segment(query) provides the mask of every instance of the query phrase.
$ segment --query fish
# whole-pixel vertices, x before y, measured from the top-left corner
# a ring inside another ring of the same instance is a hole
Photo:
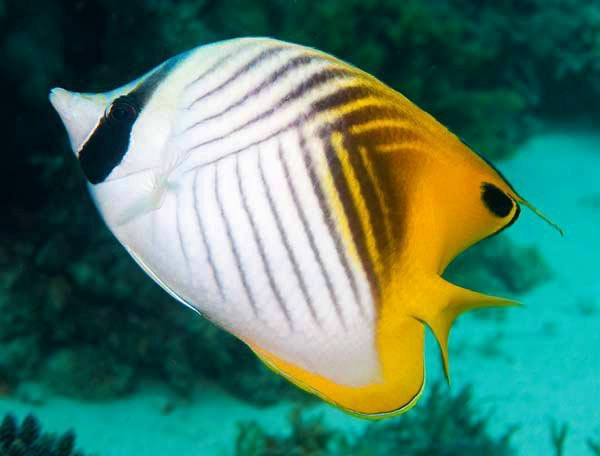
[[[104,93],[80,93],[54,87],[48,97],[63,123],[93,199],[106,225],[140,267],[175,299],[241,340],[271,369],[308,392],[357,417],[377,420],[406,412],[417,402],[425,385],[424,340],[428,329],[438,342],[445,376],[449,379],[448,340],[452,324],[460,314],[475,308],[518,305],[514,300],[487,295],[452,284],[441,277],[446,267],[460,252],[515,223],[523,204],[560,229],[518,194],[499,171],[425,111],[371,75],[320,50],[268,38],[236,38],[201,46],[173,57],[132,82]]]

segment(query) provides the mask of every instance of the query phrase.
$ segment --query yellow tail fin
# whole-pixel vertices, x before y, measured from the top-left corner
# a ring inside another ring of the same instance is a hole
[[[473,309],[491,307],[520,306],[519,302],[513,300],[487,295],[454,285],[441,278],[437,278],[430,290],[431,305],[419,311],[414,317],[429,327],[437,340],[440,350],[445,375],[449,384],[450,382],[448,339],[452,325],[458,316],[465,312]]]

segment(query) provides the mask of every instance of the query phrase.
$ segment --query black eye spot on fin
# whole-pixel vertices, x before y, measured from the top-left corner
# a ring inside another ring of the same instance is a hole
[[[511,213],[514,203],[512,199],[496,186],[490,183],[483,183],[481,187],[482,192],[481,197],[484,204],[492,214],[498,217],[503,218],[507,216]]]

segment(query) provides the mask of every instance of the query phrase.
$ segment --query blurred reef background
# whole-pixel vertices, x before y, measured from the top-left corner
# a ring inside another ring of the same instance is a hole
[[[266,35],[320,48],[364,69],[398,90],[443,122],[480,153],[496,163],[513,156],[526,140],[555,122],[600,118],[600,2],[575,0],[379,0],[263,1],[165,0],[0,0],[0,51],[4,109],[0,110],[3,138],[0,234],[0,396],[24,396],[22,385],[40,383],[58,395],[89,401],[104,401],[133,394],[146,382],[165,384],[177,398],[191,397],[199,378],[216,383],[232,395],[260,407],[290,400],[305,408],[312,399],[263,367],[242,344],[173,301],[136,266],[100,221],[59,121],[46,99],[50,88],[57,86],[91,92],[107,90],[132,80],[172,55],[198,45],[237,36]],[[511,429],[498,438],[486,435],[486,426],[466,390],[451,399],[437,389],[429,404],[385,428],[368,427],[357,441],[295,411],[291,418],[292,436],[274,436],[254,422],[241,425],[236,447],[238,455],[266,455],[393,454],[403,447],[405,454],[512,454]],[[541,251],[499,235],[462,255],[447,273],[456,282],[488,292],[519,297],[554,276]],[[444,437],[432,448],[426,430],[436,428]],[[502,312],[491,311],[478,314],[502,325]]]

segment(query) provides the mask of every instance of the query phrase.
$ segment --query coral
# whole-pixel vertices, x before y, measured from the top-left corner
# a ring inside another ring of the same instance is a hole
[[[591,453],[592,454],[596,456],[600,456],[600,442],[597,442],[591,439],[588,439],[586,443]]]
[[[43,371],[44,381],[57,392],[86,399],[99,400],[122,395],[130,391],[134,383],[134,369],[130,366],[109,356],[107,352],[100,352],[95,347],[84,346],[81,347],[57,350],[46,361]]]
[[[507,429],[500,437],[494,438],[488,433],[488,420],[479,416],[473,404],[473,398],[470,388],[465,388],[450,398],[443,392],[441,384],[435,384],[427,398],[418,405],[415,410],[392,420],[370,424],[363,433],[351,439],[341,432],[327,427],[319,416],[305,419],[297,408],[290,415],[290,423],[291,431],[288,435],[280,436],[270,434],[254,422],[241,424],[236,443],[236,456],[260,455],[302,455],[325,456],[342,455],[369,456],[387,456],[391,454],[400,454],[407,456],[439,455],[444,456],[463,456],[476,455],[505,456],[515,454],[509,441],[516,428]]]
[[[0,343],[0,371],[9,381],[14,382],[31,376],[35,370],[36,364],[39,360],[40,356],[39,351],[39,339],[34,335],[23,335],[23,336]]]
[[[51,434],[42,433],[40,425],[37,419],[32,415],[27,415],[19,425],[14,415],[6,414],[0,425],[0,456],[83,456],[82,452],[75,449],[75,435],[73,431],[69,431],[62,435],[58,436]]]
[[[432,388],[428,396],[411,412],[388,422],[378,423],[369,426],[363,435],[358,439],[351,454],[381,456],[394,454],[400,451],[407,456],[433,455],[456,456],[482,455],[497,456],[515,454],[509,440],[517,428],[509,428],[499,437],[493,438],[488,431],[488,418],[483,418],[476,410],[471,389],[467,386],[450,398],[444,391],[441,384],[437,383]]]
[[[564,451],[567,435],[568,437],[569,427],[567,423],[563,423],[560,427],[554,420],[550,424],[550,433],[551,441],[555,456],[563,456],[565,453],[565,449]]]
[[[600,28],[600,5],[596,2],[581,2],[577,0],[537,0],[492,2],[473,2],[469,0],[451,0],[451,5],[461,10],[466,17],[477,19],[475,35],[479,37],[486,37],[488,53],[505,62],[502,76],[527,99],[529,104],[538,112],[555,115],[589,114],[595,109],[590,105],[584,106],[578,100],[592,98],[597,100],[600,93],[600,74],[598,37]]]
[[[235,456],[280,456],[295,455],[318,456],[331,456],[352,454],[349,443],[340,432],[327,428],[320,416],[309,418],[304,417],[299,408],[295,408],[290,412],[289,419],[291,431],[287,436],[275,436],[269,434],[255,422],[247,422],[241,423],[236,442]]]

